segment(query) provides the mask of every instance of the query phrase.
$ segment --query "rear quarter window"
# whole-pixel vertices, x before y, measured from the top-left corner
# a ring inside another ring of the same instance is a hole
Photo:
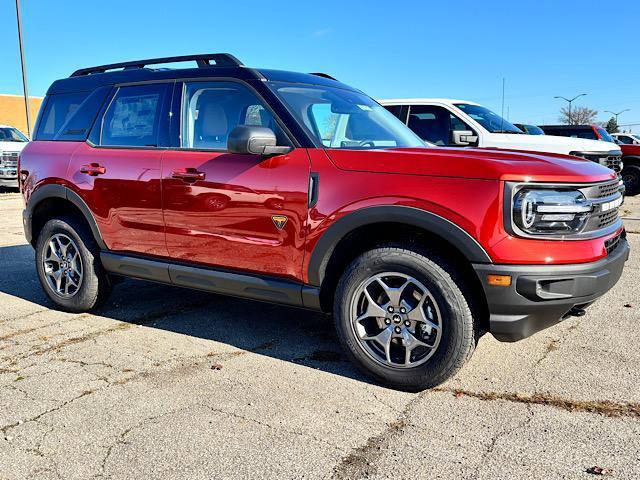
[[[36,131],[35,140],[48,141],[85,141],[98,112],[112,87],[102,87],[90,92],[79,92],[49,95],[45,103]]]

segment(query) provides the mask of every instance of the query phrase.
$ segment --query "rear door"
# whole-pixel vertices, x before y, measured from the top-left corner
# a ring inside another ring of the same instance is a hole
[[[189,81],[182,85],[179,147],[168,151],[163,155],[162,192],[168,251],[174,259],[211,266],[265,273],[294,278],[301,278],[310,167],[307,149],[295,148],[288,154],[264,158],[258,155],[240,155],[227,152],[227,136],[237,125],[256,125],[271,128],[276,134],[279,145],[294,145],[268,106],[254,90],[246,84],[235,81]]]
[[[173,82],[116,87],[95,123],[88,142],[81,144],[72,157],[67,175],[91,210],[97,222],[105,243],[110,250],[163,256],[167,256],[162,213],[160,180],[162,152],[168,136],[170,104]]]

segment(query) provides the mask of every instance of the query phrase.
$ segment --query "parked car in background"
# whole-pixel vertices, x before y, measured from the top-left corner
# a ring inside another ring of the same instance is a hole
[[[620,174],[626,189],[625,193],[630,196],[637,195],[640,191],[640,145],[628,144],[617,142],[618,147],[621,151],[622,159]],[[620,134],[609,134],[603,127],[596,125],[544,125],[539,127],[544,130],[547,135],[559,135],[576,138],[583,138],[597,140],[609,143],[616,140]],[[623,134],[629,136],[631,134]]]
[[[578,156],[601,164],[619,173],[622,167],[621,150],[617,144],[580,138],[569,138],[547,135],[529,135],[487,108],[476,103],[462,100],[417,98],[415,99],[400,99],[380,100],[381,104],[406,124],[424,140],[430,143],[441,146],[467,146],[508,149],[524,151],[545,152]]]
[[[531,135],[545,135],[545,133],[542,129],[537,126],[528,124],[524,124],[517,123],[513,124],[525,133]]]
[[[28,138],[17,129],[13,127],[5,125],[0,125],[0,187],[18,188],[18,158],[21,151],[28,143]]]
[[[82,69],[50,86],[33,138],[20,157],[20,180],[25,203],[23,218],[26,237],[35,250],[35,268],[44,292],[61,309],[76,312],[88,311],[107,299],[115,277],[124,276],[333,313],[338,338],[350,358],[367,373],[396,389],[419,390],[439,384],[455,373],[470,357],[481,334],[489,332],[502,341],[517,341],[571,316],[579,316],[619,280],[630,250],[618,210],[623,201],[620,183],[612,170],[580,158],[492,149],[429,148],[410,129],[364,93],[325,75],[247,68],[229,54],[212,54],[135,61]],[[152,66],[193,61],[198,68],[171,70]],[[241,314],[234,321],[259,328],[260,319]]]
[[[616,143],[614,138],[608,133],[604,127],[597,125],[540,125],[539,127],[544,131],[546,135],[553,135],[567,137],[588,139]]]
[[[640,145],[640,135],[633,134],[629,133],[613,133],[611,135],[618,144],[623,144]]]

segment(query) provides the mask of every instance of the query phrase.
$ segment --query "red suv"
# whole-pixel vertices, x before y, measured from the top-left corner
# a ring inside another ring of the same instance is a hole
[[[22,153],[19,170],[25,202],[24,221],[26,236],[35,249],[38,276],[47,295],[60,308],[73,312],[88,311],[107,299],[115,278],[124,276],[333,313],[339,339],[353,361],[376,379],[396,388],[418,390],[439,384],[456,372],[470,356],[481,334],[489,332],[502,341],[519,340],[570,316],[578,316],[618,281],[630,250],[617,211],[622,201],[621,184],[613,171],[587,160],[564,156],[490,150],[428,148],[404,124],[368,96],[328,76],[247,68],[228,53],[136,61],[80,70],[50,87],[39,117],[34,139]],[[195,60],[197,68],[172,70],[149,66]]]

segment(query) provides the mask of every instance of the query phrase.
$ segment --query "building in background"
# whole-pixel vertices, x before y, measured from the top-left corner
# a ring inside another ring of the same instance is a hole
[[[27,135],[27,125],[24,102],[24,97],[19,95],[12,95],[0,94],[0,124],[14,126]],[[42,105],[43,97],[30,97],[30,109],[32,128],[35,122],[41,103]]]

